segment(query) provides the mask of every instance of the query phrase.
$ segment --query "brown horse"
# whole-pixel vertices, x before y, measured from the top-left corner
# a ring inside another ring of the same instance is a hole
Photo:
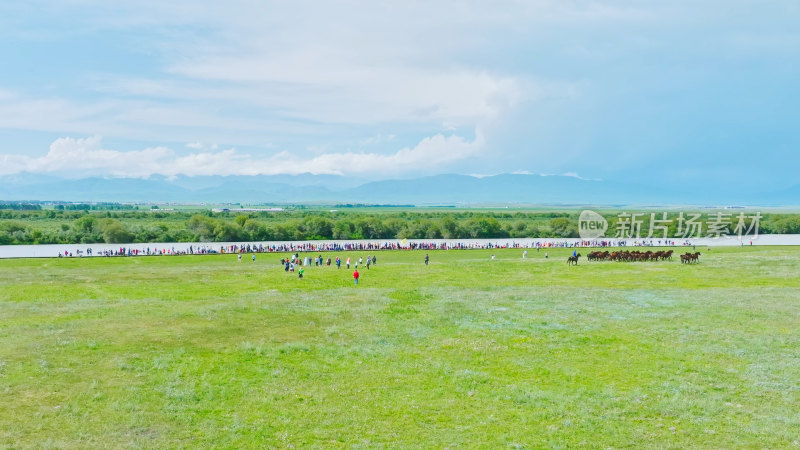
[[[699,262],[700,251],[695,253],[688,253],[680,255],[681,261],[681,263],[686,264],[695,263]]]

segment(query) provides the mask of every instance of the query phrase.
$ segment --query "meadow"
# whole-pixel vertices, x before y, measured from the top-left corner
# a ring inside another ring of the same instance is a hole
[[[418,447],[638,447],[679,448],[788,447],[800,444],[800,249],[791,247],[749,247],[705,250],[694,266],[675,261],[627,263],[581,261],[577,268],[565,265],[570,250],[530,250],[526,260],[520,250],[431,251],[429,267],[419,251],[379,252],[373,268],[359,267],[361,282],[355,287],[351,270],[310,266],[303,280],[281,268],[278,254],[258,254],[255,262],[229,255],[111,258],[0,260],[0,447]],[[368,252],[341,253],[342,258],[366,257]]]

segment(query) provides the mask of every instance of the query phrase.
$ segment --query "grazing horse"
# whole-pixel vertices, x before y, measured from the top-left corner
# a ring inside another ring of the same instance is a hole
[[[699,262],[700,251],[695,253],[688,253],[681,255],[680,254],[681,262],[682,263],[688,264],[692,263],[696,263]]]
[[[579,254],[578,252],[575,256],[571,256],[567,258],[567,261],[568,265],[576,265],[578,264],[578,260],[581,256],[580,252]]]

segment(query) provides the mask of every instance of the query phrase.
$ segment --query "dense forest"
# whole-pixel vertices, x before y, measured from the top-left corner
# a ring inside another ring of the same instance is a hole
[[[507,212],[500,210],[467,210],[379,209],[361,210],[357,208],[341,211],[294,209],[276,212],[260,211],[246,213],[201,211],[165,211],[156,209],[138,210],[114,205],[52,208],[44,209],[36,205],[26,208],[0,206],[0,244],[34,244],[184,242],[263,241],[338,239],[438,239],[578,237],[578,218],[580,211],[529,211]],[[759,225],[759,233],[800,234],[800,214],[762,214]],[[603,212],[610,225],[607,235],[614,236],[620,212]],[[669,237],[680,235],[677,213],[670,213]],[[729,223],[725,228],[728,234],[736,234],[736,213],[726,212]],[[641,237],[648,236],[650,212],[641,214]],[[707,212],[702,214],[706,221],[713,214]]]

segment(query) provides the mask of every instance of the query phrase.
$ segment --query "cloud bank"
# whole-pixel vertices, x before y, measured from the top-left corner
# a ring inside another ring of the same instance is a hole
[[[66,137],[56,139],[50,146],[48,153],[40,157],[9,154],[0,155],[0,175],[9,175],[21,173],[46,173],[72,178],[88,177],[113,177],[146,178],[152,175],[176,176],[227,175],[266,175],[307,173],[345,175],[386,174],[414,171],[425,173],[438,169],[449,163],[474,156],[482,151],[484,142],[483,135],[478,131],[472,141],[453,134],[447,136],[440,134],[424,138],[415,147],[406,147],[389,154],[362,152],[323,153],[312,157],[306,157],[286,151],[263,157],[230,149],[218,150],[212,145],[208,151],[200,142],[188,143],[187,147],[198,151],[182,154],[166,147],[146,148],[142,150],[124,151],[103,148],[101,137],[76,138]]]
[[[800,62],[800,12],[796,0],[635,2],[627,0],[382,1],[298,2],[233,0],[222,3],[203,0],[112,2],[96,0],[0,2],[0,39],[14,44],[0,48],[0,173],[31,171],[145,176],[156,173],[292,173],[302,171],[390,176],[418,175],[420,168],[459,173],[562,173],[575,171],[591,179],[666,180],[699,188],[721,186],[736,178],[743,189],[796,184],[796,167],[800,165],[798,121]],[[106,145],[86,138],[52,142],[56,136],[104,136]]]

